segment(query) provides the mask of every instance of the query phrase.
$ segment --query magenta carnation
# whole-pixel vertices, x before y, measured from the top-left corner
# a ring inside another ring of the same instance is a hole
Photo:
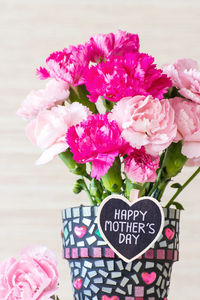
[[[164,94],[171,85],[171,81],[160,69],[156,69],[156,65],[153,63],[155,58],[143,53],[128,53],[123,56],[115,57],[111,57],[105,62],[98,63],[98,64],[87,69],[85,73],[85,83],[90,95],[90,99],[92,102],[96,102],[99,96],[103,96],[104,98],[114,102],[118,101],[123,97],[139,95],[151,95],[155,98],[162,99]]]
[[[49,71],[45,68],[40,67],[36,72],[37,76],[41,79],[45,79],[51,77],[57,80],[61,80],[65,81],[70,84],[78,85],[82,84],[82,75],[85,68],[89,62],[88,51],[86,46],[80,45],[76,47],[72,46],[67,49],[63,49],[62,51],[54,52],[47,58],[46,62],[48,67],[49,67]]]
[[[129,178],[133,181],[141,183],[148,182],[153,182],[155,181],[157,177],[156,170],[158,170],[160,157],[159,156],[155,156],[155,157],[145,152],[145,148],[143,146],[139,149],[133,148],[130,154],[125,160],[125,172]]]
[[[90,54],[90,60],[94,62],[98,62],[104,60],[106,60],[110,55],[117,56],[123,55],[128,52],[132,53],[140,51],[139,50],[139,38],[137,34],[132,34],[125,31],[117,30],[116,34],[112,33],[104,34],[98,34],[91,37],[89,43],[87,44]]]
[[[82,122],[78,125],[70,127],[67,132],[66,139],[69,146],[71,150],[74,155],[74,160],[79,163],[92,162],[92,169],[91,176],[98,179],[107,173],[108,170],[112,165],[115,159],[119,154],[123,152],[127,144],[121,136],[119,128],[116,122],[114,121],[109,122],[106,115],[97,114],[89,116],[87,120]]]

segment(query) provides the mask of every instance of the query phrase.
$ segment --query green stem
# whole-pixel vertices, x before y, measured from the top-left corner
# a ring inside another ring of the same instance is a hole
[[[166,207],[170,207],[173,203],[176,198],[183,190],[198,174],[200,171],[200,166],[191,176],[177,191],[167,204]]]
[[[91,203],[93,206],[96,205],[96,204],[93,199],[88,188],[83,176],[82,175],[83,185],[82,186],[84,190],[87,194],[91,202]]]

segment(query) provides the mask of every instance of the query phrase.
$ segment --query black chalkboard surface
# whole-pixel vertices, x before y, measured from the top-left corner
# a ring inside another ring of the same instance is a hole
[[[98,215],[98,224],[100,232],[103,238],[118,256],[122,258],[124,261],[128,262],[132,261],[148,250],[159,237],[162,231],[164,223],[164,216],[162,208],[157,200],[151,197],[144,197],[137,199],[133,204],[124,197],[120,195],[112,195],[106,198],[105,198],[99,208]]]

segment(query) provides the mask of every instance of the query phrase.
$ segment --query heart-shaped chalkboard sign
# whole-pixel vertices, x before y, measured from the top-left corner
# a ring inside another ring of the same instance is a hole
[[[151,197],[143,197],[138,199],[132,203],[124,197],[120,195],[111,195],[104,199],[99,208],[98,213],[98,225],[100,233],[105,241],[116,254],[126,262],[132,261],[140,256],[152,246],[159,237],[163,229],[164,221],[164,217],[163,210],[158,201]]]

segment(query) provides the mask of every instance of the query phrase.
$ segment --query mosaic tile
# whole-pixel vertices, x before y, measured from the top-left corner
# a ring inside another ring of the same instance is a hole
[[[117,278],[122,277],[122,273],[120,272],[111,272],[111,278]]]
[[[97,245],[100,246],[107,246],[106,242],[102,241],[97,241]]]
[[[88,272],[89,277],[91,278],[96,276],[97,274],[97,272],[95,271],[90,271],[92,272]]]
[[[71,210],[71,208],[69,208],[65,210],[66,214],[66,216],[68,219],[72,217]]]
[[[162,280],[162,276],[159,276],[159,277],[156,283],[157,286],[160,286]]]
[[[164,267],[160,264],[156,264],[156,266],[161,272],[163,268]]]
[[[91,283],[90,288],[94,293],[97,293],[99,290],[99,288],[93,284],[92,285]]]
[[[102,250],[99,246],[98,248],[94,247],[93,250],[93,256],[94,258],[98,258],[102,257]]]
[[[109,273],[102,270],[99,270],[99,275],[100,273],[103,277],[107,278],[109,274]]]
[[[165,241],[163,241],[159,243],[159,246],[162,248],[167,247],[167,242]]]
[[[79,257],[78,252],[78,248],[72,248],[72,258],[78,258]]]
[[[129,284],[127,285],[128,293],[130,296],[132,294],[132,290],[133,288],[132,284]],[[127,296],[127,298],[128,298],[128,297]],[[131,297],[129,297],[129,298],[130,298]]]
[[[85,245],[84,241],[81,241],[77,243],[77,246],[80,247],[84,247]]]
[[[114,262],[112,261],[107,261],[107,265],[108,271],[113,271],[114,269]]]
[[[86,276],[87,272],[87,268],[83,267],[82,269],[81,276],[84,278]]]
[[[84,217],[85,216],[86,217],[91,216],[91,211],[90,207],[82,207],[82,212]]]
[[[113,250],[109,248],[105,248],[105,257],[110,258],[114,258],[115,256],[115,254]]]
[[[75,218],[80,216],[80,209],[81,208],[77,207],[72,209],[73,213],[73,217]]]
[[[92,263],[88,261],[86,261],[85,260],[84,265],[86,268],[90,268],[91,270],[92,266]]]
[[[140,269],[142,265],[143,264],[139,261],[134,267],[134,270],[137,272],[139,272]]]
[[[67,224],[69,232],[73,231],[72,230],[72,223],[73,222],[69,221],[68,226]]]
[[[109,279],[107,279],[106,282],[106,284],[112,285],[116,285],[118,283],[116,281]]]
[[[153,287],[149,289],[148,289],[146,293],[149,295],[150,294],[154,293],[155,292],[155,288]]]
[[[75,278],[78,274],[79,276],[80,270],[80,269],[74,269],[74,276]]]
[[[118,266],[119,270],[123,270],[124,268],[121,260],[120,260],[116,262],[117,266]]]
[[[94,244],[92,243],[96,242],[96,237],[94,236],[90,236],[92,237],[86,238],[86,240],[88,244],[89,245]]]
[[[131,262],[127,263],[127,264],[125,268],[125,270],[129,271],[130,273],[132,266],[132,262]]]
[[[157,252],[157,259],[165,259],[165,250],[163,249],[158,249]]]
[[[102,239],[102,237],[98,228],[95,232],[96,235]]]
[[[104,261],[105,260],[97,260],[99,261],[95,261],[95,266],[98,267],[104,267],[105,266]]]
[[[84,294],[87,296],[91,296],[92,294],[93,293],[89,290],[84,290]]]
[[[132,297],[125,297],[125,300],[134,300],[136,298]]]
[[[135,274],[132,276],[131,277],[136,284],[140,283],[139,282],[138,278],[136,274]]]
[[[120,285],[120,286],[124,287],[126,284],[127,286],[127,284],[129,280],[129,278],[125,277],[124,277],[121,282]]]
[[[127,293],[125,291],[119,288],[118,287],[115,291],[115,292],[120,294],[125,295]]]
[[[93,234],[94,231],[96,226],[95,225],[94,223],[89,230],[89,233],[92,234]]]
[[[71,245],[75,245],[75,243],[73,235],[71,233],[70,237],[70,241]]]
[[[134,295],[137,297],[143,297],[144,295],[144,287],[142,286],[136,286],[134,290]]]
[[[83,222],[86,226],[90,226],[91,222],[91,220],[86,218],[83,218],[82,220],[82,224]]]
[[[88,248],[81,248],[80,251],[80,256],[82,257],[86,257],[84,258],[89,257],[88,252]]]
[[[112,288],[104,287],[102,288],[102,292],[110,294],[112,293]]]
[[[152,249],[151,249],[147,250],[147,252],[145,254],[145,258],[148,259],[153,259],[154,255],[154,250]]]
[[[145,267],[146,269],[151,268],[155,267],[154,266],[154,263],[152,262],[146,262]]]
[[[90,283],[90,279],[87,277],[86,277],[83,284],[86,289]]]
[[[103,282],[103,278],[101,277],[97,277],[99,278],[95,278],[94,281],[95,284],[102,284]]]

